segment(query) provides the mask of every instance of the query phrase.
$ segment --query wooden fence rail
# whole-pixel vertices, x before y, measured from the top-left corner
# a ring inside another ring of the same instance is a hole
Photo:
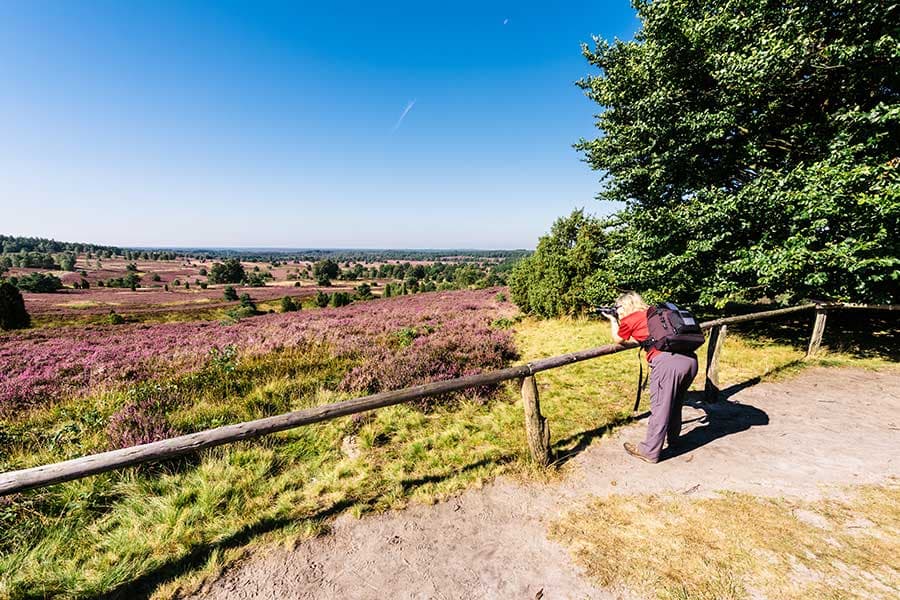
[[[65,461],[0,474],[0,496],[21,492],[147,462],[162,460],[216,446],[254,438],[302,426],[425,398],[519,379],[524,410],[526,436],[532,457],[538,464],[547,465],[551,459],[549,426],[540,411],[538,391],[534,375],[540,372],[638,347],[636,342],[622,342],[533,361],[526,364],[475,375],[396,390],[207,430],[150,443],[91,455]],[[842,306],[809,304],[799,306],[713,320],[700,324],[704,330],[711,330],[706,377],[707,398],[711,400],[718,396],[718,361],[728,325],[783,315],[816,308],[816,318],[808,354],[818,349],[824,327],[826,310]],[[896,310],[897,306],[878,306],[878,310]],[[849,308],[865,308],[857,305]]]

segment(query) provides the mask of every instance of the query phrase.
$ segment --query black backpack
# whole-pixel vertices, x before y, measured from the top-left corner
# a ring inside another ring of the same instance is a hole
[[[642,343],[642,347],[648,350],[652,348],[662,351],[680,354],[690,354],[705,343],[705,338],[697,320],[691,312],[682,309],[671,303],[664,303],[649,308],[647,312],[648,338]]]
[[[653,348],[662,351],[680,354],[690,354],[705,343],[705,337],[696,319],[692,313],[682,309],[671,303],[664,303],[648,308],[647,312],[648,338],[641,343],[640,349],[647,350]],[[642,388],[647,384],[643,377],[643,363],[639,360],[639,369],[638,386],[634,408],[635,413],[639,407]]]

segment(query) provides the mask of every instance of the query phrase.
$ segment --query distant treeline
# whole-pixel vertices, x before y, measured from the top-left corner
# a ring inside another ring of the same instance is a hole
[[[366,263],[392,261],[425,261],[466,262],[489,259],[516,259],[529,255],[531,251],[522,249],[504,250],[441,249],[437,250],[407,249],[270,249],[236,248],[175,248],[167,250],[189,258],[211,260],[233,258],[249,262],[315,262],[328,259],[338,262],[361,262]],[[134,251],[146,250],[158,251],[167,249],[140,248]]]
[[[100,255],[111,256],[122,254],[122,248],[79,242],[62,242],[51,239],[32,237],[25,237],[0,235],[0,254],[11,254],[23,252],[29,253],[50,254],[69,252],[79,254],[88,252]]]

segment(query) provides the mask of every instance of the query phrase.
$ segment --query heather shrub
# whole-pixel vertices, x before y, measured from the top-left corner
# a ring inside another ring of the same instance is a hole
[[[223,296],[226,301],[238,301],[238,294],[233,286],[226,286],[223,291]]]
[[[126,321],[124,318],[113,310],[111,310],[107,318],[108,322],[112,325],[117,325],[122,324]]]
[[[398,337],[404,341],[414,337],[409,343],[398,348],[387,346],[375,346],[365,349],[362,362],[347,374],[341,384],[343,390],[364,393],[374,393],[405,388],[433,381],[453,379],[505,367],[509,361],[517,357],[511,335],[507,332],[496,331],[480,325],[461,326],[457,328],[436,330],[432,332],[402,330]],[[450,394],[445,396],[423,399],[416,404],[422,409],[428,409],[439,403],[453,400],[458,394]],[[487,397],[495,391],[496,385],[474,390],[476,396]]]
[[[108,328],[96,327],[74,328],[61,337],[58,329],[41,329],[0,335],[0,413],[9,414],[88,393],[92,390],[157,377],[164,373],[182,375],[204,370],[211,347],[235,346],[241,356],[274,355],[284,349],[324,343],[336,357],[361,364],[373,357],[374,348],[383,347],[388,354],[408,352],[425,338],[430,345],[450,331],[508,334],[491,329],[491,322],[504,316],[513,317],[515,309],[511,304],[498,305],[493,299],[498,289],[401,297],[354,304],[343,308],[306,311],[295,314],[272,314],[247,319],[237,318],[215,322],[169,323],[152,325],[122,324],[111,336]],[[464,369],[493,368],[498,363],[490,352],[486,365],[479,365],[474,358],[466,363]],[[409,333],[396,333],[410,327]]]
[[[168,389],[160,385],[143,385],[128,391],[129,400],[110,417],[107,428],[107,437],[112,448],[123,448],[152,442],[175,436],[179,433],[168,421],[166,414],[175,404]]]
[[[319,291],[316,295],[314,301],[317,307],[321,308],[325,308],[328,304],[330,299],[329,295],[323,292]]]

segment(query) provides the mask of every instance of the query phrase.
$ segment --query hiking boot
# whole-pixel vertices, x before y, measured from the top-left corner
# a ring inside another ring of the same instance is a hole
[[[654,460],[640,453],[636,447],[632,444],[627,441],[624,445],[624,450],[631,455],[644,461],[649,463],[654,464],[658,462],[658,460]]]

